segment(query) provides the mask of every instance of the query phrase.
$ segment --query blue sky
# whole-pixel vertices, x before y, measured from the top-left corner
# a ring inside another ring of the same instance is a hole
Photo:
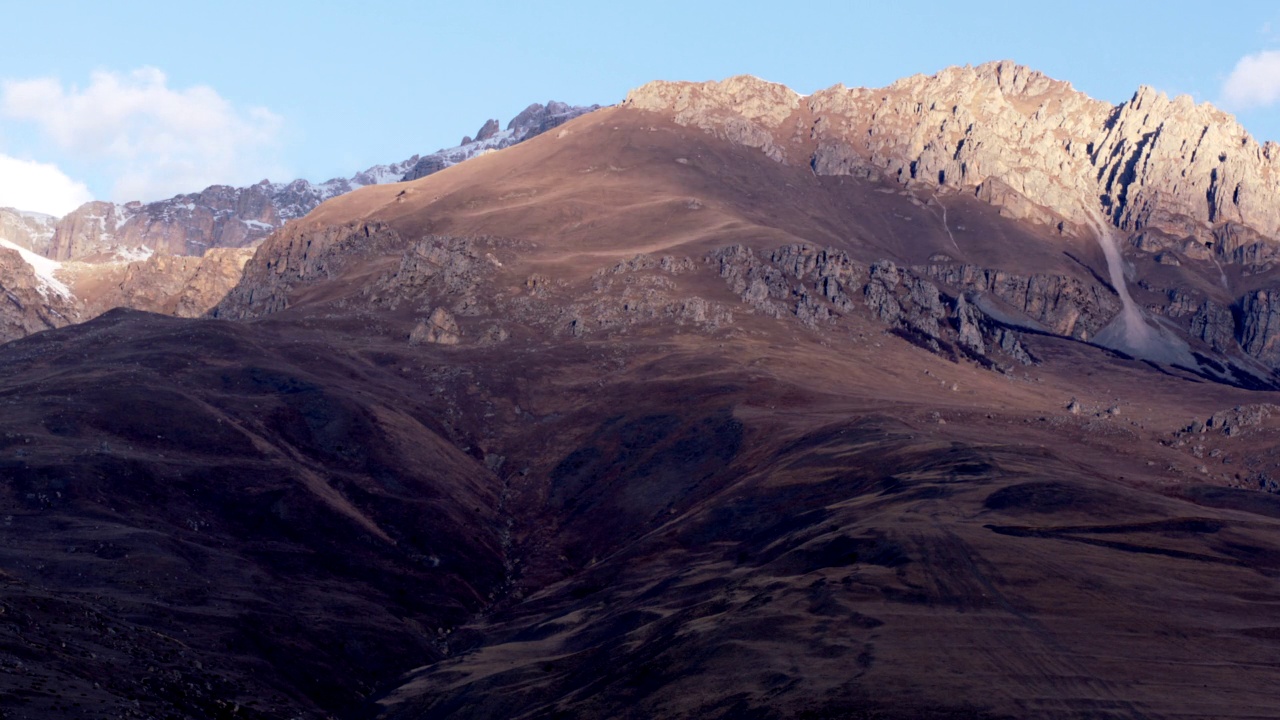
[[[318,181],[452,145],[493,116],[505,122],[527,104],[555,99],[580,104],[619,102],[629,89],[652,79],[717,79],[745,72],[788,85],[804,94],[834,84],[881,86],[903,76],[996,59],[1014,59],[1110,102],[1125,101],[1140,84],[1229,106],[1257,138],[1280,140],[1280,51],[1280,17],[1280,5],[1266,2],[1073,2],[1046,9],[1038,2],[696,2],[603,3],[599,2],[361,2],[105,3],[4,1],[6,39],[0,50],[0,205],[65,204],[84,195],[113,200],[153,199],[219,182],[235,184],[302,177]]]

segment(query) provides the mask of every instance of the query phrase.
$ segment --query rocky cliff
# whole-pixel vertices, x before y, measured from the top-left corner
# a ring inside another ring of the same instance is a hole
[[[19,250],[9,247],[0,247],[0,292],[3,296],[0,300],[0,342],[5,342],[37,332],[67,325],[79,319],[80,313],[74,298],[62,287],[50,281],[49,277],[41,275],[32,264],[27,261]]]
[[[254,250],[246,248],[213,248],[200,257],[156,253],[144,260],[104,265],[73,263],[66,266],[66,274],[73,287],[82,291],[80,314],[84,319],[95,317],[113,308],[124,307],[182,317],[200,317],[218,303],[240,280],[244,266],[252,256]]]
[[[47,255],[57,221],[56,217],[45,214],[9,208],[0,208],[0,238],[42,255]]]

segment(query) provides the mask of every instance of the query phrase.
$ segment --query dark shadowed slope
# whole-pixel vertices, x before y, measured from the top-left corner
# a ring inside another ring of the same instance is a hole
[[[366,375],[368,367],[325,344],[284,342],[227,323],[189,322],[118,310],[85,325],[12,343],[0,348],[3,439],[0,564],[5,573],[0,648],[4,688],[0,708],[14,717],[97,716],[124,713],[140,717],[226,715],[238,704],[247,716],[292,717],[301,712],[350,710],[389,675],[440,655],[440,629],[457,624],[487,604],[503,578],[497,487],[481,463],[463,452],[436,419]]]

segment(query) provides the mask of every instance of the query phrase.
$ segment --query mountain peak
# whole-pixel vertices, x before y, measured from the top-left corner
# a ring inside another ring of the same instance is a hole
[[[623,107],[667,114],[677,124],[699,127],[746,146],[758,148],[779,162],[806,163],[821,175],[873,175],[897,182],[967,189],[986,196],[1016,216],[1058,226],[1061,233],[1085,232],[1097,215],[1128,231],[1154,225],[1168,233],[1214,243],[1215,227],[1224,222],[1240,223],[1269,238],[1280,234],[1280,156],[1255,142],[1230,114],[1183,96],[1174,99],[1146,85],[1119,107],[1093,99],[1064,82],[1006,59],[974,66],[949,67],[931,75],[914,75],[877,90],[836,86],[803,98],[785,87],[745,75],[708,83],[653,82],[630,93]]]
[[[654,81],[632,90],[623,102],[624,106],[642,110],[673,110],[678,117],[690,119],[700,115],[715,114],[735,115],[775,128],[782,124],[800,104],[801,96],[784,85],[763,80],[752,75],[737,75],[721,81],[689,82]]]

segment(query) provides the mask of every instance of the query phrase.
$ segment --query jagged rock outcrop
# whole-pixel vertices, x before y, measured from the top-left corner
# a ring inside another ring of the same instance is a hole
[[[1240,350],[1274,370],[1280,367],[1280,289],[1269,287],[1251,291],[1236,299],[1230,307],[1225,307],[1209,299],[1204,299],[1191,316],[1189,328],[1192,336],[1204,342],[1220,353],[1229,353]]]
[[[448,304],[448,308],[438,307],[431,311],[440,329],[457,335],[456,323],[451,327],[444,319],[455,315],[469,317],[492,312],[490,300],[483,297],[481,283],[488,273],[497,267],[499,262],[490,250],[510,243],[492,238],[466,238],[442,236],[424,236],[402,248],[398,265],[392,271],[381,276],[372,284],[363,289],[362,296],[375,307],[395,310],[403,302],[439,302]],[[429,307],[420,306],[425,312]]]
[[[469,136],[463,138],[462,143],[456,148],[444,149],[416,159],[403,174],[402,180],[408,181],[427,176],[482,153],[508,147],[541,134],[585,113],[598,109],[599,105],[585,106],[571,106],[561,102],[551,101],[545,105],[536,103],[529,106],[510,121],[505,130],[501,130],[499,120],[491,119],[482,126],[474,139]]]
[[[1085,283],[1073,277],[1039,274],[1024,276],[996,269],[963,264],[933,264],[917,269],[933,279],[957,289],[990,294],[1024,314],[1055,334],[1088,340],[1107,324],[1120,309],[1120,303],[1114,294],[1099,285]]]
[[[934,352],[955,358],[964,355],[985,365],[994,365],[989,356],[995,353],[1024,364],[1035,362],[1020,342],[1015,332],[992,319],[961,295],[947,295],[925,276],[884,259],[866,267],[852,260],[845,252],[802,244],[791,244],[776,249],[767,257],[759,257],[749,248],[737,244],[713,252],[707,258],[736,295],[753,310],[775,318],[793,316],[815,330],[857,310],[856,296],[871,315],[904,337]]]
[[[1216,352],[1225,353],[1235,349],[1235,321],[1230,309],[1219,305],[1210,300],[1204,300],[1191,317],[1190,326],[1191,335],[1207,344]]]
[[[709,333],[731,326],[734,320],[733,310],[725,304],[693,295],[681,286],[680,277],[695,271],[699,266],[691,257],[640,255],[599,269],[592,274],[590,292],[573,297],[568,305],[556,309],[554,296],[564,296],[565,284],[537,274],[527,279],[528,299],[519,298],[514,304],[523,317],[550,323],[556,332],[578,337],[601,333],[626,333],[645,323],[669,323],[679,326],[691,325]]]
[[[479,130],[476,135],[475,141],[480,142],[490,139],[500,131],[500,122],[496,119],[489,119]]]
[[[777,248],[768,257],[758,258],[750,248],[740,245],[726,247],[712,253],[708,258],[732,291],[754,310],[775,318],[793,315],[811,327],[835,317],[835,311],[848,313],[854,306],[850,293],[860,288],[866,269],[843,252],[804,245],[792,245]]]
[[[629,93],[623,105],[640,110],[670,112],[678,124],[697,127],[739,144],[761,149],[770,158],[781,161],[788,157],[779,140],[784,124],[801,105],[801,96],[783,85],[766,82],[752,76],[737,76],[718,82],[694,83],[655,81]]]
[[[1268,403],[1261,403],[1239,406],[1216,412],[1204,420],[1194,420],[1186,427],[1174,433],[1174,438],[1184,438],[1189,435],[1201,435],[1211,433],[1225,435],[1229,437],[1242,435],[1246,430],[1261,425],[1274,414],[1280,411],[1280,406]],[[1266,487],[1264,482],[1264,490],[1276,491],[1274,487]],[[1202,448],[1193,448],[1192,453],[1201,452]]]
[[[1215,352],[1222,354],[1238,354],[1242,349],[1237,342],[1236,317],[1231,308],[1201,294],[1181,288],[1171,288],[1165,292],[1167,303],[1162,307],[1151,308],[1167,317],[1185,323],[1189,336],[1203,343]]]
[[[426,343],[453,345],[460,343],[459,327],[454,316],[444,308],[438,306],[427,319],[418,323],[409,334],[409,341],[411,345]]]
[[[1239,323],[1237,328],[1239,344],[1247,353],[1272,367],[1280,367],[1280,290],[1257,290],[1239,299],[1236,305],[1236,311],[1239,317]]]
[[[1101,173],[1103,204],[1117,226],[1129,230],[1153,225],[1195,236],[1220,223],[1241,223],[1273,238],[1280,229],[1280,210],[1274,201],[1280,191],[1280,147],[1272,143],[1260,146],[1231,116],[1207,104],[1196,105],[1188,95],[1171,99],[1151,88],[1143,87],[1127,102],[1118,107],[1093,151],[1093,164]]]
[[[259,262],[251,262],[245,266],[243,279],[221,302],[213,312],[214,316],[233,319],[262,316],[288,308],[290,294],[299,286],[317,279],[337,275],[348,263],[404,244],[399,235],[385,225],[377,222],[328,227],[318,230],[302,230],[292,226],[275,235],[269,250]]]
[[[0,208],[0,238],[42,255],[47,255],[57,219],[50,215],[11,208]]]
[[[516,115],[508,124],[506,130],[522,135],[522,139],[528,139],[544,133],[588,112],[599,109],[600,105],[574,106],[558,101],[548,101],[548,104],[533,103]]]
[[[962,294],[952,296],[944,293],[930,280],[914,271],[897,267],[893,262],[886,259],[872,264],[863,294],[865,304],[883,322],[890,325],[903,337],[936,353],[954,357],[963,354],[985,365],[999,367],[990,356],[1000,354],[1021,364],[1028,365],[1036,362],[1023,346],[1016,332],[991,318]]]
[[[1062,226],[1063,232],[1077,232],[1099,217],[1128,232],[1155,227],[1175,237],[1193,237],[1203,244],[1216,243],[1231,259],[1246,260],[1258,243],[1248,230],[1273,239],[1280,229],[1280,145],[1257,143],[1226,113],[1184,97],[1170,99],[1151,88],[1141,87],[1129,101],[1116,106],[1089,98],[1067,84],[1009,62],[950,68],[931,76],[916,75],[881,89],[833,87],[802,98],[784,87],[747,77],[707,83],[653,82],[630,93],[625,106],[664,113],[680,124],[703,128],[789,163],[808,162],[818,174],[877,177],[892,181],[969,189],[1014,216]],[[1217,235],[1233,225],[1228,244]]]

